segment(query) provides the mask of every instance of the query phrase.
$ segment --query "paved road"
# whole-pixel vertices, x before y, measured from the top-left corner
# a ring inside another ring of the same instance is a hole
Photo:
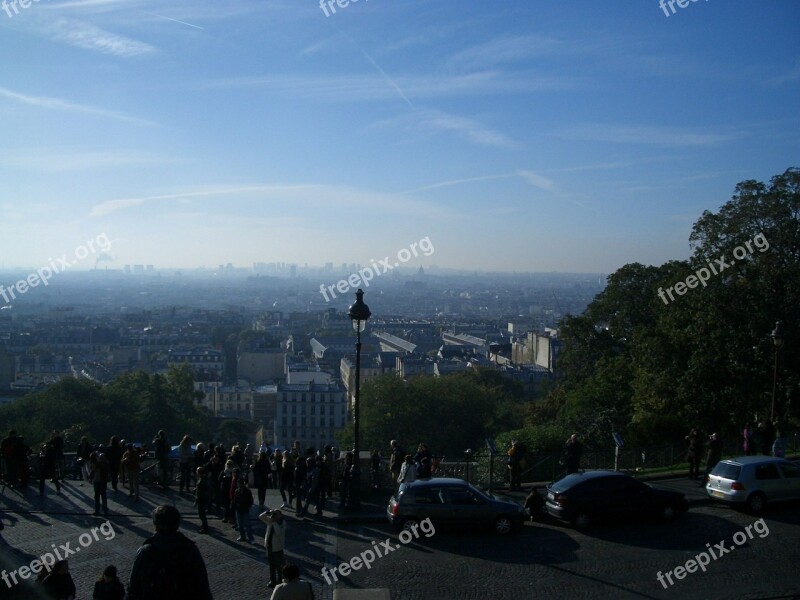
[[[709,565],[706,573],[693,573],[666,590],[656,580],[657,571],[668,571],[724,539],[729,547],[734,534],[756,520],[751,516],[717,505],[696,505],[675,524],[652,523],[596,528],[585,534],[557,524],[528,525],[522,533],[508,537],[472,531],[441,531],[406,545],[375,561],[371,569],[353,572],[336,584],[341,588],[388,588],[394,600],[418,599],[531,598],[535,591],[560,597],[587,598],[771,598],[800,593],[800,514],[796,505],[771,510],[764,519],[770,534],[754,538]],[[126,494],[109,492],[113,538],[98,529],[96,539],[85,537],[106,520],[91,516],[90,489],[71,481],[62,497],[50,493],[43,501],[33,489],[23,495],[7,489],[0,496],[0,508],[6,529],[0,538],[0,558],[5,569],[17,569],[48,550],[68,542],[80,552],[69,558],[80,598],[90,598],[93,582],[108,563],[116,564],[125,582],[137,548],[152,531],[148,512],[158,503],[173,503],[185,516],[182,529],[197,542],[205,558],[216,600],[244,600],[269,598],[268,575],[262,546],[235,542],[237,533],[217,519],[211,519],[212,536],[198,535],[191,496],[147,488],[139,505],[129,500]],[[393,545],[398,543],[396,534],[384,521],[381,498],[369,506],[358,522],[339,520],[334,501],[322,519],[298,520],[289,512],[288,559],[298,564],[315,587],[315,598],[333,598],[334,587],[326,583],[320,570],[350,559],[390,538]],[[660,484],[687,491],[697,500],[703,499],[702,492],[683,479]],[[269,490],[267,505],[279,506],[278,494]],[[255,537],[263,539],[264,526],[255,522]],[[0,596],[5,585],[0,580]]]
[[[346,577],[345,585],[356,587],[389,587],[394,600],[421,600],[531,598],[543,593],[556,598],[673,598],[678,599],[707,598],[744,599],[789,597],[800,592],[800,516],[797,505],[769,512],[764,521],[769,531],[763,538],[753,529],[754,538],[710,563],[706,572],[693,572],[666,589],[656,580],[657,573],[671,570],[723,540],[731,548],[733,536],[757,519],[722,506],[698,506],[672,524],[650,523],[596,527],[584,534],[559,524],[527,525],[523,533],[503,539],[493,534],[464,531],[438,531],[429,539],[421,538],[376,561],[370,570],[362,569]],[[345,561],[370,547],[369,540],[383,540],[389,535],[396,546],[398,536],[386,526],[357,526],[356,537],[341,538],[337,548],[340,560]]]

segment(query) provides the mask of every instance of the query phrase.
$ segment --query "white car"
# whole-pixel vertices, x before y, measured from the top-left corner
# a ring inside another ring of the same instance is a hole
[[[726,502],[745,506],[753,513],[761,512],[768,502],[800,499],[800,466],[782,458],[763,456],[743,456],[720,461],[711,472],[706,488],[707,492],[712,498]]]

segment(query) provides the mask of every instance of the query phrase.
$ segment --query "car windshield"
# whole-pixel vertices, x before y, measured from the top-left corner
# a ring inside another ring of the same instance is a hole
[[[711,474],[720,477],[724,479],[737,480],[741,472],[741,466],[735,464],[724,462],[720,462],[713,470]]]

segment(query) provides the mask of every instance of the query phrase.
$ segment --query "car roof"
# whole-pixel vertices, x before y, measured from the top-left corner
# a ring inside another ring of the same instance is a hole
[[[465,487],[469,485],[467,481],[457,478],[438,478],[424,479],[418,479],[412,482],[404,483],[404,486],[418,488],[416,487],[437,486],[445,485],[452,486],[460,486]]]
[[[725,459],[721,462],[743,466],[755,464],[772,463],[777,463],[788,462],[784,459],[779,457],[763,456],[742,456]]]
[[[631,478],[631,476],[626,473],[610,470],[595,470],[591,471],[586,471],[578,473],[574,473],[566,476],[574,479],[592,479],[611,476]]]

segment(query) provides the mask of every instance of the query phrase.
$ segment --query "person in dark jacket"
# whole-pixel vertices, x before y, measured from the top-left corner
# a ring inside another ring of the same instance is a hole
[[[155,458],[158,464],[159,475],[160,481],[160,485],[164,488],[168,488],[168,478],[169,454],[171,449],[164,430],[160,430],[153,441],[154,447]]]
[[[312,501],[315,503],[316,515],[322,516],[321,499],[321,459],[316,460],[310,457],[306,461],[307,469],[304,484],[305,498],[305,502],[298,516],[305,516]]]
[[[257,460],[253,466],[254,478],[254,483],[257,489],[259,506],[259,510],[264,511],[266,492],[268,486],[271,473],[271,467],[268,453],[259,453]]]
[[[699,467],[702,456],[703,444],[702,438],[698,431],[693,428],[686,437],[685,439],[688,445],[686,458],[689,465],[689,473],[688,478],[695,481],[699,475]]]
[[[239,537],[237,541],[247,541],[252,544],[254,541],[254,535],[250,518],[249,512],[254,503],[252,492],[247,486],[247,482],[245,477],[238,477],[233,499],[233,506],[236,514],[237,528],[239,532]]]
[[[170,600],[178,598],[190,598],[194,600],[213,600],[209,584],[206,566],[201,554],[194,542],[178,531],[180,523],[180,513],[174,506],[162,505],[154,508],[153,515],[154,535],[146,540],[138,550],[132,567],[128,589],[128,600]]]
[[[711,472],[717,464],[722,459],[722,444],[717,433],[712,433],[709,438],[705,472],[704,477],[699,486],[705,486],[706,483]]]
[[[112,436],[106,449],[105,454],[108,461],[110,480],[113,491],[118,491],[118,484],[121,462],[124,451],[118,436]]]
[[[124,586],[117,576],[117,567],[110,565],[105,568],[99,580],[95,582],[92,600],[125,600],[125,590]]]
[[[57,473],[57,465],[56,450],[51,440],[43,445],[42,449],[39,455],[39,494],[41,497],[44,493],[46,479],[50,477],[55,486],[58,494],[61,488]]]
[[[565,444],[564,455],[564,460],[566,472],[568,474],[577,473],[580,467],[580,460],[582,451],[582,447],[578,439],[577,434],[572,434]]]
[[[67,560],[60,560],[54,564],[48,574],[45,570],[40,572],[45,575],[40,582],[46,598],[54,600],[74,600],[76,596],[76,588],[70,573]]]
[[[201,527],[198,533],[209,533],[207,515],[213,496],[212,489],[212,485],[203,467],[196,468],[197,481],[195,489],[195,503],[197,507],[199,517],[201,521]]]

